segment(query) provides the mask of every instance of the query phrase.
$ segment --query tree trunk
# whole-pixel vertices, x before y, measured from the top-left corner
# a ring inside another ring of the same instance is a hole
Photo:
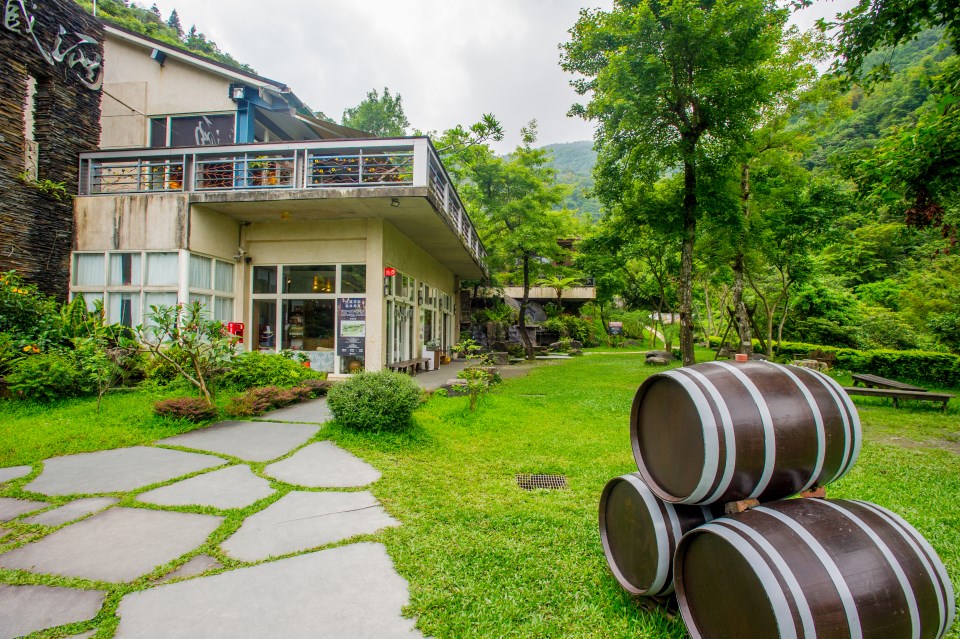
[[[692,315],[693,279],[693,255],[696,232],[697,197],[696,191],[697,185],[695,158],[695,143],[684,154],[683,236],[681,258],[680,299],[680,344],[683,367],[695,364],[693,319]]]
[[[609,328],[605,317],[604,306],[604,302],[598,302],[598,306],[601,323],[605,333],[608,346],[612,345],[612,341]]]
[[[710,289],[708,280],[704,277],[703,287],[704,291],[705,301],[706,325],[707,323],[706,333],[708,337],[714,334],[715,325],[710,298]]]
[[[519,325],[520,337],[524,347],[527,359],[532,361],[535,357],[534,352],[534,347],[530,340],[526,330],[526,312],[528,303],[529,291],[529,268],[530,252],[524,252],[523,257],[523,293],[520,305]]]
[[[741,170],[741,201],[744,229],[737,237],[737,248],[733,263],[734,281],[733,295],[734,307],[737,319],[737,330],[739,338],[739,344],[737,352],[749,354],[753,353],[752,339],[749,316],[743,299],[744,281],[744,239],[743,234],[746,228],[746,221],[750,213],[750,170],[749,163],[743,163]]]

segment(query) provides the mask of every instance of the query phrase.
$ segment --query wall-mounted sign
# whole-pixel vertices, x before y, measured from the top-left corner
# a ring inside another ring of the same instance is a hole
[[[612,322],[608,322],[608,333],[611,335],[623,335],[623,323],[611,321]]]
[[[72,70],[83,85],[92,90],[99,90],[102,85],[103,77],[102,56],[96,51],[98,44],[96,39],[78,32],[68,33],[64,27],[60,24],[52,49],[44,46],[35,30],[36,24],[36,17],[28,12],[24,0],[7,0],[4,12],[4,25],[7,30],[21,35],[30,36],[44,60],[53,67],[60,63]],[[72,46],[64,46],[72,42]]]
[[[339,298],[338,303],[338,341],[337,354],[341,356],[360,357],[364,356],[365,336],[365,298]]]
[[[390,267],[385,267],[384,270],[384,276],[387,277],[391,277],[395,276],[397,272],[396,268]]]

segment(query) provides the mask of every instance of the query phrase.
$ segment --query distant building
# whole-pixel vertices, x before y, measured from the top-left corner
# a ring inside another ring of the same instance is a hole
[[[446,350],[456,339],[459,281],[484,276],[484,249],[433,146],[427,138],[382,139],[316,119],[291,90],[281,83],[227,66],[107,24],[101,149],[81,155],[71,290],[89,301],[102,298],[110,320],[134,325],[143,321],[150,305],[202,300],[216,320],[243,325],[244,348],[271,351],[287,349],[306,353],[314,369],[336,373],[379,368],[422,357],[423,343],[435,340]]]
[[[73,0],[49,0],[42,3],[8,0],[0,26],[0,127],[0,272],[14,269],[45,292],[65,299],[68,291],[73,224],[71,194],[77,193],[79,152],[96,148],[100,133],[100,115],[103,35],[101,23],[84,12]]]

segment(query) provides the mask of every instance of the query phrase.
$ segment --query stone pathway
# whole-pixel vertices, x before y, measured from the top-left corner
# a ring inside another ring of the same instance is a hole
[[[399,524],[365,488],[380,478],[379,471],[328,441],[308,443],[331,416],[323,399],[272,412],[256,422],[226,422],[144,446],[59,457],[43,461],[43,471],[23,486],[33,499],[0,499],[0,568],[31,574],[73,578],[68,587],[0,584],[0,639],[11,638],[71,624],[50,636],[135,638],[220,637],[232,639],[286,637],[416,638],[422,636],[400,612],[408,600],[407,587],[381,544],[366,542],[326,549],[322,547]],[[136,589],[119,600],[117,632],[94,627],[109,587],[133,582]],[[22,480],[33,472],[32,466],[0,469],[0,484]]]

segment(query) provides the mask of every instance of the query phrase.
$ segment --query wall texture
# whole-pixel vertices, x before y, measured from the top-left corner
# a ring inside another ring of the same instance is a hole
[[[0,13],[0,271],[15,269],[46,292],[64,299],[67,295],[73,231],[72,198],[57,199],[41,192],[18,177],[26,168],[24,111],[29,76],[36,80],[33,135],[39,149],[38,174],[39,179],[64,183],[68,193],[76,195],[79,151],[96,150],[100,132],[100,91],[90,89],[81,82],[77,72],[88,72],[83,65],[102,53],[103,34],[99,21],[88,15],[71,0],[47,0],[40,4],[11,2],[4,5],[15,8],[15,19]],[[77,34],[88,36],[98,42],[73,48],[79,41]],[[21,5],[36,19],[31,35]],[[41,47],[53,63],[48,62],[41,52]],[[65,32],[57,42],[61,26]],[[19,32],[11,31],[11,23]]]

